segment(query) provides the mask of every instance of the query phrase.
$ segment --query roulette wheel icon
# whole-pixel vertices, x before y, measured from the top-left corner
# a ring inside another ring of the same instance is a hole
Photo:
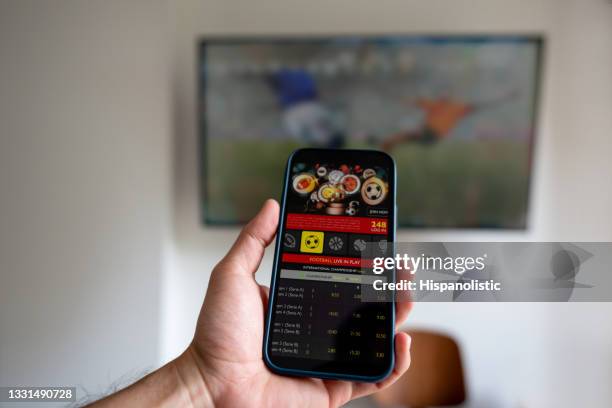
[[[344,241],[338,236],[333,236],[329,241],[328,246],[334,251],[341,251],[344,245]]]

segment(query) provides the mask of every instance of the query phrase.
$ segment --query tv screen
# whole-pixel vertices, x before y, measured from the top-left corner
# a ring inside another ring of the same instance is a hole
[[[290,153],[300,147],[360,148],[385,150],[395,159],[397,166],[397,186],[398,224],[407,227],[446,228],[526,228],[541,48],[542,40],[535,36],[495,35],[491,36],[338,36],[323,38],[217,38],[202,40],[199,49],[199,59],[202,208],[204,221],[211,224],[243,223],[252,217],[267,197],[280,198],[285,163]]]

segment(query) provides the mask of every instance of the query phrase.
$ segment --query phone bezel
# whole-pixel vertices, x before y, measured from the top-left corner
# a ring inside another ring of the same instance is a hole
[[[270,324],[275,301],[276,285],[280,263],[281,241],[277,237],[275,247],[270,289],[270,294],[266,316],[263,347],[263,359],[268,368],[274,372],[283,375],[310,377],[326,379],[346,380],[368,382],[378,382],[385,378],[392,372],[395,361],[394,339],[395,329],[395,302],[390,302],[390,311],[391,315],[390,324],[389,348],[390,354],[387,365],[381,373],[373,374],[364,374],[356,372],[351,373],[344,370],[328,371],[313,370],[300,368],[283,367],[274,362],[268,352],[270,335]],[[375,150],[343,149],[329,149],[305,148],[294,151],[288,158],[285,170],[277,236],[283,231],[284,227],[287,195],[289,187],[292,163],[295,157],[302,154],[340,155],[363,154],[370,154],[383,155],[389,163],[390,189],[391,206],[389,206],[391,227],[389,236],[391,242],[395,242],[396,230],[396,167],[393,158],[384,152]],[[297,361],[295,357],[280,358],[287,361]],[[303,361],[308,359],[298,359]]]

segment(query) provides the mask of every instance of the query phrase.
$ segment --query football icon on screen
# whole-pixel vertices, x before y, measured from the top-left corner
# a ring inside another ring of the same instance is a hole
[[[310,235],[306,237],[305,242],[306,247],[307,247],[310,249],[314,249],[318,247],[319,245],[319,238],[313,235]]]
[[[323,251],[324,233],[315,231],[303,231],[301,238],[300,252],[311,253],[322,253]]]
[[[371,205],[377,205],[381,203],[385,198],[387,193],[387,188],[385,183],[380,179],[376,177],[371,177],[363,183],[361,191],[362,198],[366,204]]]

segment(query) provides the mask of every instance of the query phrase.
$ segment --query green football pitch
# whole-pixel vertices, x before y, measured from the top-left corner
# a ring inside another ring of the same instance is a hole
[[[399,146],[391,153],[397,164],[398,189],[397,193],[398,219],[400,226],[445,228],[460,227],[523,228],[525,222],[529,182],[529,152],[527,144],[519,141],[490,139],[474,141],[446,140],[435,145],[407,144]],[[290,153],[300,146],[289,141],[243,140],[225,140],[212,138],[207,140],[202,179],[206,200],[202,203],[205,220],[213,224],[244,222],[253,216],[266,198],[280,198],[285,164]],[[354,144],[346,147],[363,148],[372,147],[364,144]]]

